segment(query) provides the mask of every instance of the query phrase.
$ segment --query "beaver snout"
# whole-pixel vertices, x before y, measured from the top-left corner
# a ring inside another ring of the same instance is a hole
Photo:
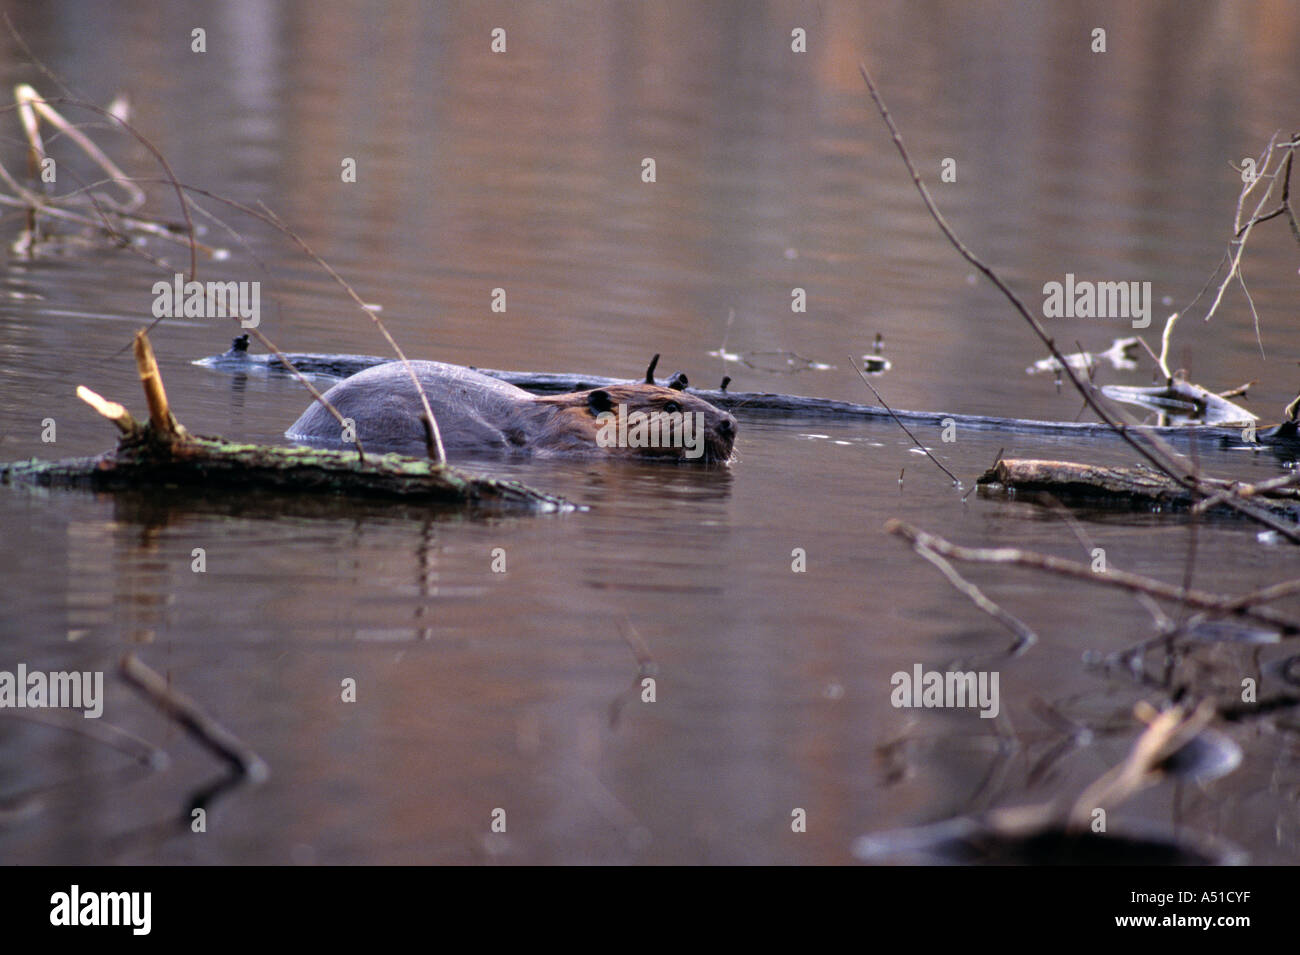
[[[707,443],[706,454],[706,460],[711,463],[724,463],[729,461],[732,455],[738,430],[737,420],[730,414],[718,410],[716,420],[713,424],[711,436]]]

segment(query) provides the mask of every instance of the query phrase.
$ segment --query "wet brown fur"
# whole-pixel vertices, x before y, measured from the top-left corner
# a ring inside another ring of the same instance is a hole
[[[655,385],[629,383],[581,392],[534,398],[536,427],[531,438],[533,445],[556,451],[578,451],[594,449],[605,453],[639,457],[665,457],[705,463],[725,462],[731,456],[736,428],[733,416],[700,399],[684,392]],[[703,455],[695,459],[686,458],[686,448],[673,447],[657,448],[598,447],[597,435],[602,423],[592,408],[591,396],[594,390],[608,394],[612,413],[624,406],[626,413],[670,413],[673,408],[682,413],[702,412],[704,416]],[[536,415],[536,408],[544,409],[542,415]]]

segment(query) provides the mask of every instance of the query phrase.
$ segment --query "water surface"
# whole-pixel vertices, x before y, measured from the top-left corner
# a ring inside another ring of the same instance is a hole
[[[1169,695],[1081,662],[1150,636],[1150,616],[1132,598],[1023,571],[968,568],[969,577],[1042,636],[1029,653],[987,664],[1001,673],[1001,716],[892,708],[890,674],[1004,650],[1010,638],[881,526],[892,516],[969,545],[1016,545],[1086,561],[1099,546],[1113,565],[1172,581],[1205,587],[1232,593],[1296,576],[1300,558],[1239,520],[1199,525],[1162,515],[1082,515],[1082,540],[1050,509],[965,494],[998,453],[1131,463],[1127,447],[984,432],[919,435],[966,484],[956,491],[892,423],[771,419],[740,412],[739,460],[726,472],[599,462],[505,461],[499,472],[588,506],[582,513],[474,518],[408,507],[213,493],[113,494],[0,488],[0,668],[101,669],[109,673],[104,720],[167,751],[170,768],[152,773],[54,713],[43,723],[0,712],[0,817],[0,858],[15,862],[615,862],[848,863],[854,836],[982,809],[1072,797],[1125,753],[1137,730],[1132,704]],[[1152,281],[1158,322],[1194,298],[1222,253],[1241,180],[1232,165],[1294,127],[1300,9],[1289,3],[945,3],[389,4],[251,3],[3,4],[35,54],[80,97],[100,104],[127,92],[135,125],[163,152],[180,179],[244,203],[264,202],[355,285],[411,356],[483,366],[636,377],[654,352],[697,383],[870,401],[849,363],[881,332],[894,370],[874,382],[896,407],[1071,420],[1080,399],[1023,369],[1043,355],[1009,307],[937,236],[865,94],[856,63],[867,60],[949,222],[1037,308],[1042,284],[1065,276]],[[128,343],[167,272],[120,249],[28,260],[6,257],[0,287],[0,459],[89,455],[109,447],[113,430],[73,396],[78,383],[141,409]],[[1227,728],[1247,751],[1240,770],[1204,788],[1156,787],[1116,811],[1113,824],[1181,826],[1234,841],[1260,862],[1294,862],[1300,838],[1293,714]],[[1246,259],[1266,360],[1244,297],[1232,291],[1214,321],[1180,324],[1172,358],[1214,390],[1257,379],[1249,406],[1271,421],[1296,390],[1295,248],[1281,221],[1259,227]],[[203,201],[245,240],[208,225],[230,259],[204,265],[206,276],[262,282],[264,332],[287,350],[383,353],[383,339],[331,281],[282,236],[214,201]],[[234,326],[203,319],[162,323],[152,335],[175,412],[193,431],[275,443],[309,400],[290,380],[217,374],[189,362],[226,348]],[[264,757],[271,779],[220,800],[203,835],[154,835],[221,767],[111,674],[131,649]],[[1126,323],[1062,318],[1050,329],[1063,346],[1105,349]],[[729,352],[792,352],[833,368],[784,374],[712,357],[724,343]],[[1275,460],[1201,448],[1200,465],[1250,479],[1281,473]],[[1194,666],[1229,685],[1256,666],[1251,655],[1211,649]],[[125,135],[94,132],[127,169],[157,177],[149,152]],[[4,36],[0,78],[58,91]],[[0,114],[6,164],[21,169],[18,123]],[[1074,724],[1095,730],[1092,745],[1055,751]],[[654,704],[633,692],[647,664],[657,681]],[[1102,382],[1147,384],[1143,373],[1101,372]],[[151,207],[174,216],[174,197],[153,186]],[[1095,26],[1108,29],[1109,52],[1089,52]],[[957,159],[957,182],[938,183],[940,161]],[[189,51],[194,25],[207,28],[207,53]],[[807,29],[808,53],[790,52],[792,28]],[[507,29],[507,53],[488,50],[495,26]],[[488,832],[495,808],[507,810],[507,833]],[[793,809],[807,810],[807,833],[791,832]],[[656,159],[657,182],[641,182],[643,158]],[[346,157],[357,160],[358,182],[340,181]],[[807,311],[790,310],[794,287],[807,291]],[[21,797],[63,780],[37,804]],[[184,254],[156,247],[179,270]]]

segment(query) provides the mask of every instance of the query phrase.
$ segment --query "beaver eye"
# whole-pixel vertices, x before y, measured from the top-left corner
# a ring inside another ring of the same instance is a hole
[[[671,414],[679,412],[681,409],[679,404],[674,401],[668,401],[663,406],[665,412]]]

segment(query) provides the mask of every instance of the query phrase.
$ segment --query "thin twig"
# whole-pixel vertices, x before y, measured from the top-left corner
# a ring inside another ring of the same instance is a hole
[[[880,394],[857,365],[857,361],[850,356],[850,363],[858,375],[871,391],[880,404],[921,451],[952,480],[954,486],[960,486],[960,480],[940,462],[930,452],[903,423],[888,405]]]
[[[1203,494],[1196,477],[1182,474],[1176,466],[1136,439],[1132,433],[1101,406],[1091,389],[1081,381],[1039,321],[1001,278],[960,240],[939,211],[906,148],[899,132],[865,65],[860,63],[859,68],[873,102],[891,134],[894,143],[929,213],[945,236],[962,257],[988,279],[1014,307],[1061,366],[1063,371],[1094,413],[1122,439],[1156,468],[1192,493]],[[1275,530],[1295,543],[1300,543],[1300,529],[1290,526],[1235,499],[1228,499],[1225,504],[1256,521]]]
[[[1257,165],[1258,173],[1245,184],[1239,195],[1234,222],[1234,237],[1230,241],[1227,255],[1229,267],[1204,318],[1207,322],[1215,314],[1231,281],[1237,278],[1250,304],[1255,320],[1255,332],[1262,356],[1263,350],[1257,314],[1244,281],[1240,264],[1251,232],[1256,225],[1283,213],[1291,215],[1288,201],[1291,151],[1298,144],[1291,142],[1278,145],[1276,131],[1271,137]],[[1256,186],[1265,180],[1269,183],[1248,221],[1243,224],[1241,218],[1245,202]],[[1262,212],[1279,178],[1283,178],[1283,197],[1277,209],[1267,213]],[[1288,149],[1288,155],[1281,171],[1269,172],[1275,148]]]
[[[443,466],[446,462],[446,455],[439,428],[426,394],[408,358],[384,325],[373,308],[368,307],[348,282],[331,266],[301,237],[263,203],[259,200],[259,206],[271,222],[292,240],[339,284],[358,306],[374,323],[402,363],[419,397],[431,432],[437,463]]]
[[[926,545],[918,543],[913,547],[916,553],[934,565],[953,587],[963,594],[982,611],[990,616],[1015,636],[1015,640],[1007,652],[1008,657],[1019,656],[1038,641],[1038,636],[1029,626],[991,600],[975,585],[966,579],[945,559]]]
[[[638,671],[630,687],[619,694],[611,701],[609,708],[609,724],[611,729],[616,728],[623,710],[629,701],[639,699],[644,679],[656,677],[658,667],[645,641],[629,622],[621,631],[623,637],[633,654],[638,666]]]
[[[970,548],[956,545],[939,536],[923,531],[897,519],[890,519],[883,525],[886,532],[909,540],[914,546],[918,543],[937,553],[962,561],[1020,566],[1055,573],[1059,575],[1175,601],[1188,606],[1211,611],[1220,616],[1233,615],[1257,620],[1289,634],[1300,633],[1300,621],[1267,608],[1243,605],[1238,598],[1175,586],[1144,576],[1107,567],[1106,571],[1095,571],[1088,565],[1051,555],[1015,548]]]
[[[131,652],[121,660],[120,672],[125,681],[144,695],[148,701],[181,726],[204,747],[229,764],[247,780],[256,783],[264,781],[270,775],[266,764],[249,746],[202,711],[195,702],[169,686],[167,679],[141,661]]]
[[[84,109],[111,121],[126,131],[154,157],[173,187],[180,203],[187,234],[191,237],[190,250],[190,280],[197,276],[197,248],[193,241],[194,229],[184,197],[174,172],[160,150],[131,124],[107,110],[91,103],[65,97],[43,98],[22,96],[20,105],[0,108],[0,113],[27,107],[36,109],[49,119],[50,115],[59,116],[59,121],[68,127],[65,131],[100,165],[129,192],[138,189],[91,141],[64,120],[52,107],[56,105]]]
[[[1124,426],[1114,421],[1099,404],[1084,384],[1038,320],[995,272],[972,252],[957,236],[940,212],[904,144],[902,138],[865,65],[860,62],[859,67],[871,97],[891,135],[895,146],[906,166],[927,210],[949,242],[963,258],[990,281],[1029,325],[1094,412],[1155,466],[1174,477],[1174,469],[1132,437]],[[1183,484],[1185,479],[1175,478]]]

